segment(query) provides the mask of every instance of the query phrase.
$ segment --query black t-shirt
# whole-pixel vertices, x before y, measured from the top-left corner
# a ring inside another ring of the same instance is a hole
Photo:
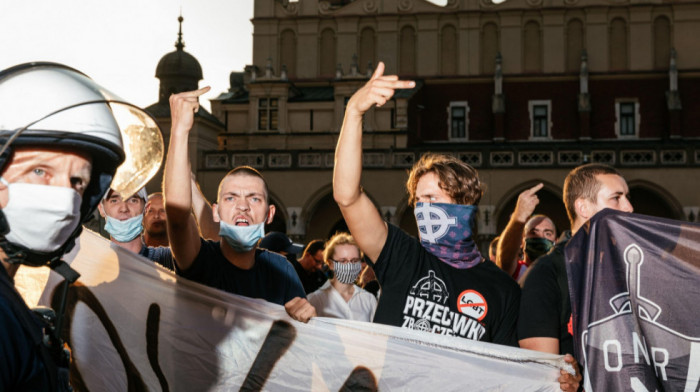
[[[545,337],[559,339],[559,354],[574,354],[573,345],[573,338],[570,332],[571,308],[565,263],[564,248],[570,237],[563,235],[563,237],[549,253],[541,257],[532,265],[523,285],[518,326],[518,339]]]
[[[250,269],[246,270],[237,267],[227,260],[222,253],[219,242],[202,240],[200,251],[190,268],[183,271],[178,268],[176,270],[178,274],[186,278],[206,285],[232,293],[254,298],[262,298],[269,302],[282,305],[296,297],[307,298],[297,275],[289,262],[281,255],[261,249],[255,249],[255,265]]]
[[[389,223],[387,240],[373,267],[382,291],[375,315],[374,322],[494,343],[517,346],[516,327],[520,295],[520,289],[516,282],[491,262],[485,261],[470,269],[457,269],[443,262],[423,248],[419,241]]]

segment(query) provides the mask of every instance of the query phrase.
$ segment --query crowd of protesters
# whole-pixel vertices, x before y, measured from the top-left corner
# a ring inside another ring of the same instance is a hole
[[[334,317],[378,323],[559,354],[577,370],[575,375],[562,371],[559,380],[562,390],[577,391],[582,379],[573,355],[573,339],[569,327],[571,309],[563,249],[570,237],[604,207],[632,213],[627,184],[619,171],[601,164],[588,164],[573,169],[565,179],[563,201],[571,223],[567,231],[556,227],[550,217],[534,214],[542,183],[521,192],[506,228],[490,244],[488,257],[482,256],[473,238],[476,212],[485,187],[474,168],[451,156],[427,153],[412,167],[406,186],[419,231],[418,239],[387,222],[361,187],[363,115],[372,107],[385,105],[397,89],[413,88],[416,83],[383,74],[384,66],[381,62],[368,82],[349,99],[337,146],[332,191],[350,232],[338,233],[327,239],[311,240],[306,246],[294,243],[285,233],[265,232],[266,225],[272,222],[277,207],[270,203],[267,182],[261,173],[250,167],[237,167],[220,180],[216,203],[208,204],[190,170],[188,138],[201,97],[209,88],[170,96],[172,123],[162,193],[146,194],[144,188],[126,200],[112,188],[91,189],[91,203],[81,211],[85,215],[97,207],[113,244],[149,259],[183,277],[225,291],[282,305],[291,317],[304,323],[314,317]],[[9,162],[4,163],[0,187],[0,200],[5,215],[12,219],[13,184],[28,182],[15,172],[27,147],[17,148]],[[80,165],[95,155],[90,146],[83,151],[70,146],[60,153],[75,161],[64,185],[46,180],[48,187],[75,184],[77,177],[92,180],[89,168],[80,172]],[[17,263],[6,255],[11,248],[3,248],[1,274],[11,278]],[[29,153],[58,154],[41,142],[30,145]],[[12,385],[13,370],[0,371],[2,385]],[[86,197],[85,189],[70,185],[78,197]],[[428,312],[440,312],[444,324]],[[480,302],[489,306],[461,306]],[[0,306],[2,312],[18,312]],[[11,228],[20,226],[10,220]]]

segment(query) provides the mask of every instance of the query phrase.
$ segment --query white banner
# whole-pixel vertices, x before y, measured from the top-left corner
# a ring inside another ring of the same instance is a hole
[[[290,319],[281,306],[220,291],[183,279],[147,260],[115,246],[95,233],[85,230],[79,244],[69,257],[72,267],[81,273],[81,278],[69,291],[65,327],[73,358],[72,381],[75,390],[106,391],[149,390],[157,391],[252,390],[288,391],[391,390],[441,391],[458,390],[483,391],[558,391],[559,370],[567,366],[560,356],[375,324],[323,318],[304,324]],[[22,267],[16,278],[17,286],[31,305],[38,301],[45,306],[60,299],[60,278],[52,271],[49,279],[46,268],[37,269]]]

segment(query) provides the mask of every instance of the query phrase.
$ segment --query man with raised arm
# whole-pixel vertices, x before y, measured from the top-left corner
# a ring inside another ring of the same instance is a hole
[[[384,65],[381,61],[368,83],[356,92],[348,102],[336,151],[333,181],[334,197],[339,206],[350,231],[360,248],[369,259],[382,289],[373,322],[513,346],[517,345],[515,330],[519,306],[520,290],[516,282],[491,262],[483,258],[472,238],[475,213],[482,194],[481,184],[477,172],[470,166],[451,156],[432,154],[425,155],[412,168],[407,184],[410,203],[415,205],[415,214],[420,235],[420,241],[394,226],[383,221],[380,213],[360,185],[362,166],[362,117],[371,107],[384,105],[393,95],[396,89],[414,88],[415,83],[411,81],[400,81],[397,76],[383,76]],[[575,391],[579,382],[563,370],[559,379],[562,390]]]
[[[539,183],[533,187],[521,192],[518,198],[515,209],[505,229],[501,234],[499,239],[496,260],[496,264],[517,281],[522,278],[529,266],[539,257],[547,253],[554,245],[556,238],[556,227],[551,219],[544,215],[532,215],[539,202],[536,192],[543,188],[543,184]]]
[[[414,206],[420,234],[420,241],[384,221],[379,212],[360,186],[362,163],[362,115],[375,105],[380,106],[389,101],[395,89],[412,88],[414,83],[383,75],[384,64],[380,63],[370,81],[349,99],[336,153],[334,180],[334,194],[350,231],[362,250],[372,263],[382,290],[374,321],[386,324],[513,346],[517,345],[515,331],[520,292],[517,284],[493,264],[482,257],[472,238],[472,231],[478,203],[482,194],[481,185],[476,170],[453,157],[432,154],[424,155],[411,171],[407,185],[410,201]]]
[[[226,291],[283,305],[292,318],[305,322],[316,315],[315,310],[306,300],[304,290],[292,266],[280,255],[256,248],[257,241],[264,235],[264,225],[272,221],[276,206],[270,205],[267,183],[258,171],[249,167],[237,167],[227,174],[219,184],[217,203],[212,206],[214,220],[220,224],[220,234],[222,241],[212,241],[201,238],[196,222],[192,214],[192,185],[188,146],[188,137],[194,121],[194,114],[199,108],[198,97],[210,90],[206,87],[198,90],[170,96],[172,124],[169,150],[166,160],[164,179],[164,189],[169,239],[176,262],[177,273],[189,279]]]

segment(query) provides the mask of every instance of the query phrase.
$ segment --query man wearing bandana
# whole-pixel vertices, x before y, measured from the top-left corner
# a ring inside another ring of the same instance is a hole
[[[193,205],[191,172],[188,147],[188,137],[194,121],[194,115],[199,109],[198,97],[210,90],[206,87],[198,90],[171,95],[170,100],[172,122],[169,152],[166,158],[164,177],[164,190],[169,240],[176,263],[176,272],[184,277],[203,284],[236,294],[254,298],[262,298],[270,302],[284,305],[289,315],[297,320],[306,322],[316,314],[315,309],[308,303],[303,287],[291,264],[281,255],[257,248],[257,243],[264,235],[264,225],[271,223],[275,212],[275,206],[270,204],[267,185],[261,174],[253,168],[245,166],[235,168],[224,177],[219,185],[217,203],[212,206],[214,221],[219,223],[221,242],[202,239],[191,209]]]
[[[394,226],[383,221],[382,216],[360,185],[362,166],[362,117],[371,107],[384,105],[393,95],[395,90],[416,87],[413,81],[400,81],[396,75],[384,76],[384,64],[380,62],[368,83],[356,92],[348,102],[336,150],[333,183],[334,197],[354,238],[374,269],[382,291],[375,314],[374,322],[493,343],[516,346],[516,324],[519,310],[520,290],[516,282],[493,263],[483,258],[472,238],[475,213],[482,194],[482,187],[475,169],[452,156],[426,154],[412,168],[407,184],[410,202],[413,206],[420,234],[420,241]],[[579,382],[562,369],[559,379],[561,390],[576,391]],[[574,358],[568,357],[565,361],[572,363]]]
[[[361,249],[369,259],[382,289],[374,321],[385,324],[446,335],[513,346],[517,346],[516,327],[520,294],[519,286],[493,263],[483,258],[473,240],[472,235],[478,204],[482,195],[482,186],[476,170],[454,157],[430,154],[424,155],[411,171],[407,184],[411,204],[415,206],[415,214],[420,234],[420,240],[413,238],[398,228],[383,221],[380,213],[360,186],[362,155],[362,117],[373,105],[382,106],[391,98],[395,89],[414,88],[415,82],[401,81],[395,76],[383,76],[384,64],[380,63],[369,82],[352,96],[347,105],[344,121],[336,150],[333,186],[335,199],[339,205],[349,229]]]
[[[556,228],[551,219],[544,215],[532,215],[539,202],[536,193],[543,187],[542,183],[524,191],[519,195],[515,209],[505,229],[501,235],[498,245],[496,264],[509,274],[517,281],[522,278],[530,265],[539,257],[547,253],[554,245],[556,238]]]

